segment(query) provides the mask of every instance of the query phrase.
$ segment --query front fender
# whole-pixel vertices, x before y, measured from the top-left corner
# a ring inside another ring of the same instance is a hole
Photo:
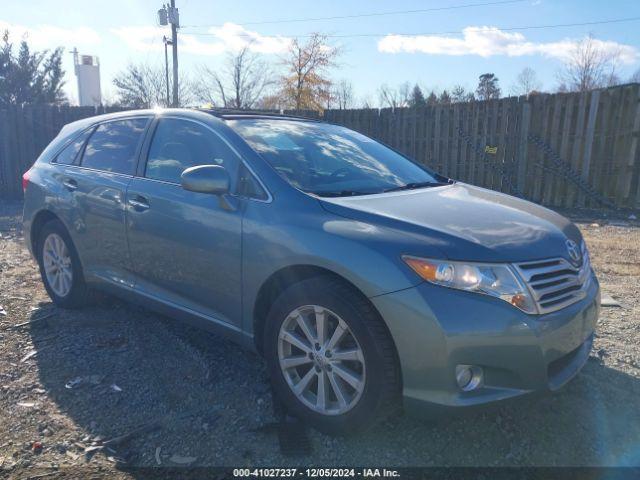
[[[312,266],[333,272],[351,283],[369,298],[415,286],[423,281],[402,261],[401,256],[417,239],[394,230],[341,217],[324,210],[315,199],[307,197],[303,205],[294,209],[281,209],[274,203],[249,202],[246,207],[243,224],[243,323],[246,334],[251,334],[253,327],[253,310],[260,288],[276,271],[293,266]],[[442,256],[441,252],[433,250],[432,257]]]

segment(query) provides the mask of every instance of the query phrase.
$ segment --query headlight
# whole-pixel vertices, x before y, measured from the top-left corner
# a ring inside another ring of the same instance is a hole
[[[527,288],[510,266],[505,264],[491,264],[469,263],[427,259],[409,256],[402,256],[403,260],[423,279],[434,284],[457,289],[490,295],[504,300],[525,312],[532,314],[537,313],[535,304]]]

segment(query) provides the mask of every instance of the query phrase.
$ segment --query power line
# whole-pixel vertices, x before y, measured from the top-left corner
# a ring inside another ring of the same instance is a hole
[[[504,31],[544,29],[585,26],[626,22],[636,21],[640,20],[640,17],[628,17],[630,18],[613,19],[607,20],[575,23],[553,24],[528,26],[508,27],[491,27]],[[384,37],[389,35],[400,36],[412,36],[441,35],[456,34],[463,33],[466,29],[462,30],[413,33],[386,33],[382,34],[376,33],[350,34],[331,34],[323,35],[329,38],[344,38],[367,37]],[[202,36],[217,36],[217,33],[205,32],[182,32],[186,34]],[[259,34],[260,37],[273,38],[285,37],[283,35],[265,35]],[[304,34],[302,35],[285,35],[288,37],[296,37],[301,38],[313,36],[310,34]],[[256,34],[242,33],[236,33],[237,36],[253,37]],[[480,30],[486,27],[467,27],[473,30]]]
[[[306,22],[331,20],[348,19],[393,15],[416,14],[440,11],[486,6],[522,3],[528,0],[501,0],[490,2],[465,4],[442,7],[437,7],[426,9],[422,9],[386,12],[377,12],[339,16],[319,17],[291,19],[284,19],[263,21],[243,22],[233,22],[242,25],[257,25]],[[220,27],[223,25],[185,25],[182,27],[189,28]]]

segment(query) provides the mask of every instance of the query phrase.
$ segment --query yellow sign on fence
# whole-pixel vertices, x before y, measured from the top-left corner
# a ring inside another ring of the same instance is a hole
[[[490,155],[494,155],[497,153],[498,147],[496,146],[491,146],[487,145],[486,147],[485,145],[485,153],[492,154]]]

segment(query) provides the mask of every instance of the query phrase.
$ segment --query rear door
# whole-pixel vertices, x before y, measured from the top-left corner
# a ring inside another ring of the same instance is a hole
[[[149,145],[146,166],[142,175],[133,179],[127,192],[128,224],[128,236],[133,268],[136,275],[136,289],[161,301],[203,314],[220,322],[239,325],[241,305],[241,253],[242,205],[240,201],[222,202],[218,196],[187,191],[180,186],[180,176],[184,169],[197,165],[211,164],[223,166],[230,175],[233,192],[241,163],[235,152],[207,125],[184,118],[160,117]]]
[[[85,145],[78,165],[65,168],[62,180],[65,189],[71,192],[73,200],[71,207],[74,211],[73,237],[78,249],[87,277],[95,276],[120,285],[132,286],[125,223],[125,198],[126,190],[133,177],[144,134],[151,117],[147,116],[109,121],[98,125],[92,132]]]

